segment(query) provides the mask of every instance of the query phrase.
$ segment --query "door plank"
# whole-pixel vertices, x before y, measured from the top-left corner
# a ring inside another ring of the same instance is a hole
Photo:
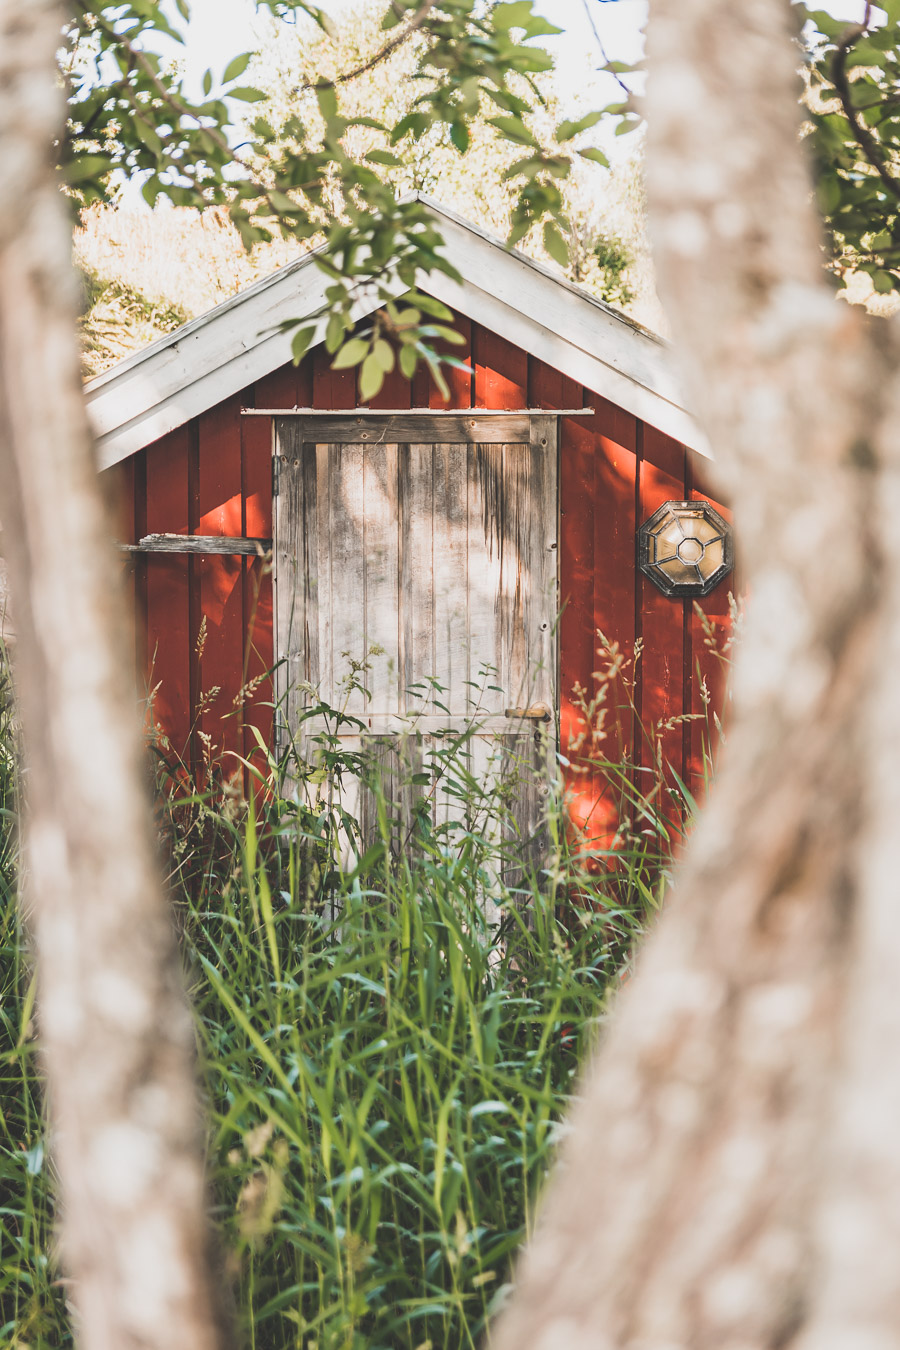
[[[468,453],[465,446],[437,442],[434,447],[433,469],[434,653],[432,673],[445,692],[437,696],[446,708],[465,710],[466,705],[468,670],[467,602],[469,557],[468,543],[467,466]]]
[[[438,449],[429,444],[412,443],[401,447],[402,553],[402,575],[399,600],[402,612],[400,661],[402,670],[403,710],[412,713],[427,703],[427,689],[422,687],[435,673],[435,608],[443,578],[437,577],[434,533],[436,476],[434,465]]]
[[[493,445],[478,445],[470,448],[468,456],[467,537],[468,560],[467,579],[467,647],[468,651],[466,705],[474,704],[478,711],[495,712],[506,706],[505,692],[499,684],[503,672],[498,627],[498,600],[501,585],[502,553],[498,527],[502,478],[500,448]]]
[[[348,713],[363,718],[367,710],[367,701],[361,688],[352,688],[348,683],[352,662],[365,662],[367,646],[366,629],[365,485],[363,444],[341,444],[327,446],[330,493],[331,616],[332,679],[328,697],[334,707],[345,707]]]
[[[380,715],[399,711],[399,636],[401,616],[400,593],[400,530],[398,484],[398,448],[396,444],[380,444],[363,448],[363,505],[364,519],[363,552],[365,580],[365,639],[370,669],[365,680],[371,696],[368,706],[369,713]]]

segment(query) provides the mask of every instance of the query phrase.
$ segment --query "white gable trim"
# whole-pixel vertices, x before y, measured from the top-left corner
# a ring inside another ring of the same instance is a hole
[[[438,272],[422,279],[423,289],[634,415],[706,455],[704,438],[683,406],[672,371],[669,349],[663,341],[541,265],[506,249],[503,244],[439,205],[424,198],[436,215],[446,243],[446,255],[465,279],[461,286]],[[102,469],[113,465],[291,360],[290,336],[273,331],[282,321],[306,315],[323,305],[327,279],[308,254],[122,362],[84,387]],[[371,294],[360,299],[355,316],[360,319],[376,308],[379,299]],[[320,322],[316,342],[322,339],[324,327]]]

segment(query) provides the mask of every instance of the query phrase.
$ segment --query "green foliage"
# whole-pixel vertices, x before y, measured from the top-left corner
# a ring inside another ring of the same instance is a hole
[[[205,765],[205,791],[173,764],[162,778],[157,817],[171,872],[210,1124],[209,1149],[213,1204],[246,1343],[260,1350],[366,1348],[474,1350],[490,1313],[506,1296],[511,1260],[534,1218],[534,1197],[546,1173],[578,1065],[595,1037],[636,935],[658,908],[683,811],[652,767],[639,779],[632,764],[608,764],[607,780],[623,823],[614,850],[577,851],[566,840],[558,807],[551,812],[545,868],[529,874],[512,821],[508,786],[472,771],[471,748],[477,722],[406,766],[404,784],[426,800],[437,784],[455,807],[440,827],[421,809],[404,821],[376,758],[346,750],[352,718],[314,704],[309,713],[329,723],[305,757],[278,762],[262,747],[246,770],[253,792],[245,799],[241,778],[210,788],[216,765]],[[72,1341],[53,1246],[52,1178],[44,1156],[30,974],[14,904],[16,780],[9,713],[0,728],[0,886],[0,962],[3,1116],[0,1137],[0,1330],[4,1343],[56,1350]],[[600,735],[613,708],[632,717],[626,661],[609,647],[601,685],[585,710]],[[332,785],[361,774],[369,792],[368,826],[347,816]],[[589,736],[578,758],[598,769]]]
[[[0,640],[0,1344],[16,1346],[60,1346],[68,1341],[63,1291],[53,1266],[53,1225],[42,1104],[33,1033],[34,984],[17,901],[17,825],[20,803],[17,768],[17,735],[13,714],[12,690],[5,650]]]
[[[459,279],[441,252],[442,236],[420,202],[402,201],[377,170],[393,162],[391,148],[444,127],[454,147],[464,153],[484,101],[494,106],[493,125],[502,136],[529,148],[529,157],[511,176],[520,184],[512,215],[511,243],[546,221],[545,238],[554,256],[564,257],[566,223],[559,183],[570,171],[573,155],[542,147],[526,120],[543,101],[535,78],[552,67],[551,57],[533,40],[560,30],[533,12],[531,0],[488,6],[477,0],[393,0],[382,18],[384,45],[368,64],[373,67],[404,41],[415,43],[416,63],[411,78],[420,89],[410,112],[393,122],[367,121],[387,142],[359,158],[347,152],[346,135],[360,120],[342,114],[339,90],[349,71],[313,87],[325,133],[312,144],[300,116],[276,131],[265,116],[251,117],[238,149],[230,101],[263,104],[266,93],[242,83],[251,55],[238,54],[219,80],[208,70],[199,102],[188,97],[178,73],[150,49],[158,33],[180,42],[181,33],[154,0],[79,2],[69,33],[65,69],[70,91],[70,125],[60,161],[69,189],[79,203],[110,199],[118,173],[141,178],[148,203],[164,198],[179,206],[225,205],[247,248],[277,232],[300,241],[324,240],[316,261],[330,280],[323,310],[297,319],[297,325],[319,319],[333,353],[352,337],[352,306],[361,287],[374,287],[381,302],[415,284],[417,276],[437,270]],[[327,30],[329,20],[315,5],[256,0],[278,16],[303,12]],[[405,374],[421,359],[441,363],[424,333],[401,363]],[[377,393],[387,369],[385,362],[363,360],[366,388]],[[592,123],[586,118],[560,127],[567,141]]]
[[[814,157],[819,205],[827,224],[833,268],[841,285],[852,270],[869,272],[876,291],[885,292],[900,288],[900,50],[900,13],[894,4],[885,5],[887,22],[881,27],[849,24],[824,11],[797,5],[806,26],[808,140]]]
[[[120,280],[102,278],[94,270],[86,269],[81,272],[84,295],[84,312],[81,324],[82,349],[85,372],[88,377],[99,373],[99,368],[112,354],[120,356],[127,354],[127,348],[119,350],[124,340],[139,341],[145,345],[174,330],[189,320],[190,315],[177,304],[151,300],[135,288]]]

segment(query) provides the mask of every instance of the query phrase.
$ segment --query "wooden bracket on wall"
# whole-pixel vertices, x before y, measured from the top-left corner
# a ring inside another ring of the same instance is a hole
[[[271,552],[272,539],[222,536],[208,536],[158,533],[144,536],[136,544],[119,544],[121,550],[132,553],[209,554],[263,556]]]

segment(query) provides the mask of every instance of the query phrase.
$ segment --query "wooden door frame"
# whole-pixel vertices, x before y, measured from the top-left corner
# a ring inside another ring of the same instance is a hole
[[[287,609],[279,599],[279,563],[286,563],[293,550],[284,540],[285,534],[297,531],[298,523],[285,512],[282,484],[294,470],[302,472],[302,449],[305,444],[386,442],[393,443],[494,444],[552,442],[555,447],[552,516],[555,539],[547,547],[556,552],[553,614],[549,619],[554,655],[552,677],[555,733],[557,746],[560,734],[561,650],[559,629],[560,579],[560,488],[561,456],[560,417],[592,415],[593,409],[565,410],[530,409],[516,410],[411,410],[382,411],[363,408],[346,411],[309,409],[271,410],[273,421],[273,638],[275,669],[275,750],[280,750],[285,732],[281,710],[288,688],[286,660],[290,643],[290,628],[283,623]],[[279,446],[290,444],[290,453],[279,453]]]

